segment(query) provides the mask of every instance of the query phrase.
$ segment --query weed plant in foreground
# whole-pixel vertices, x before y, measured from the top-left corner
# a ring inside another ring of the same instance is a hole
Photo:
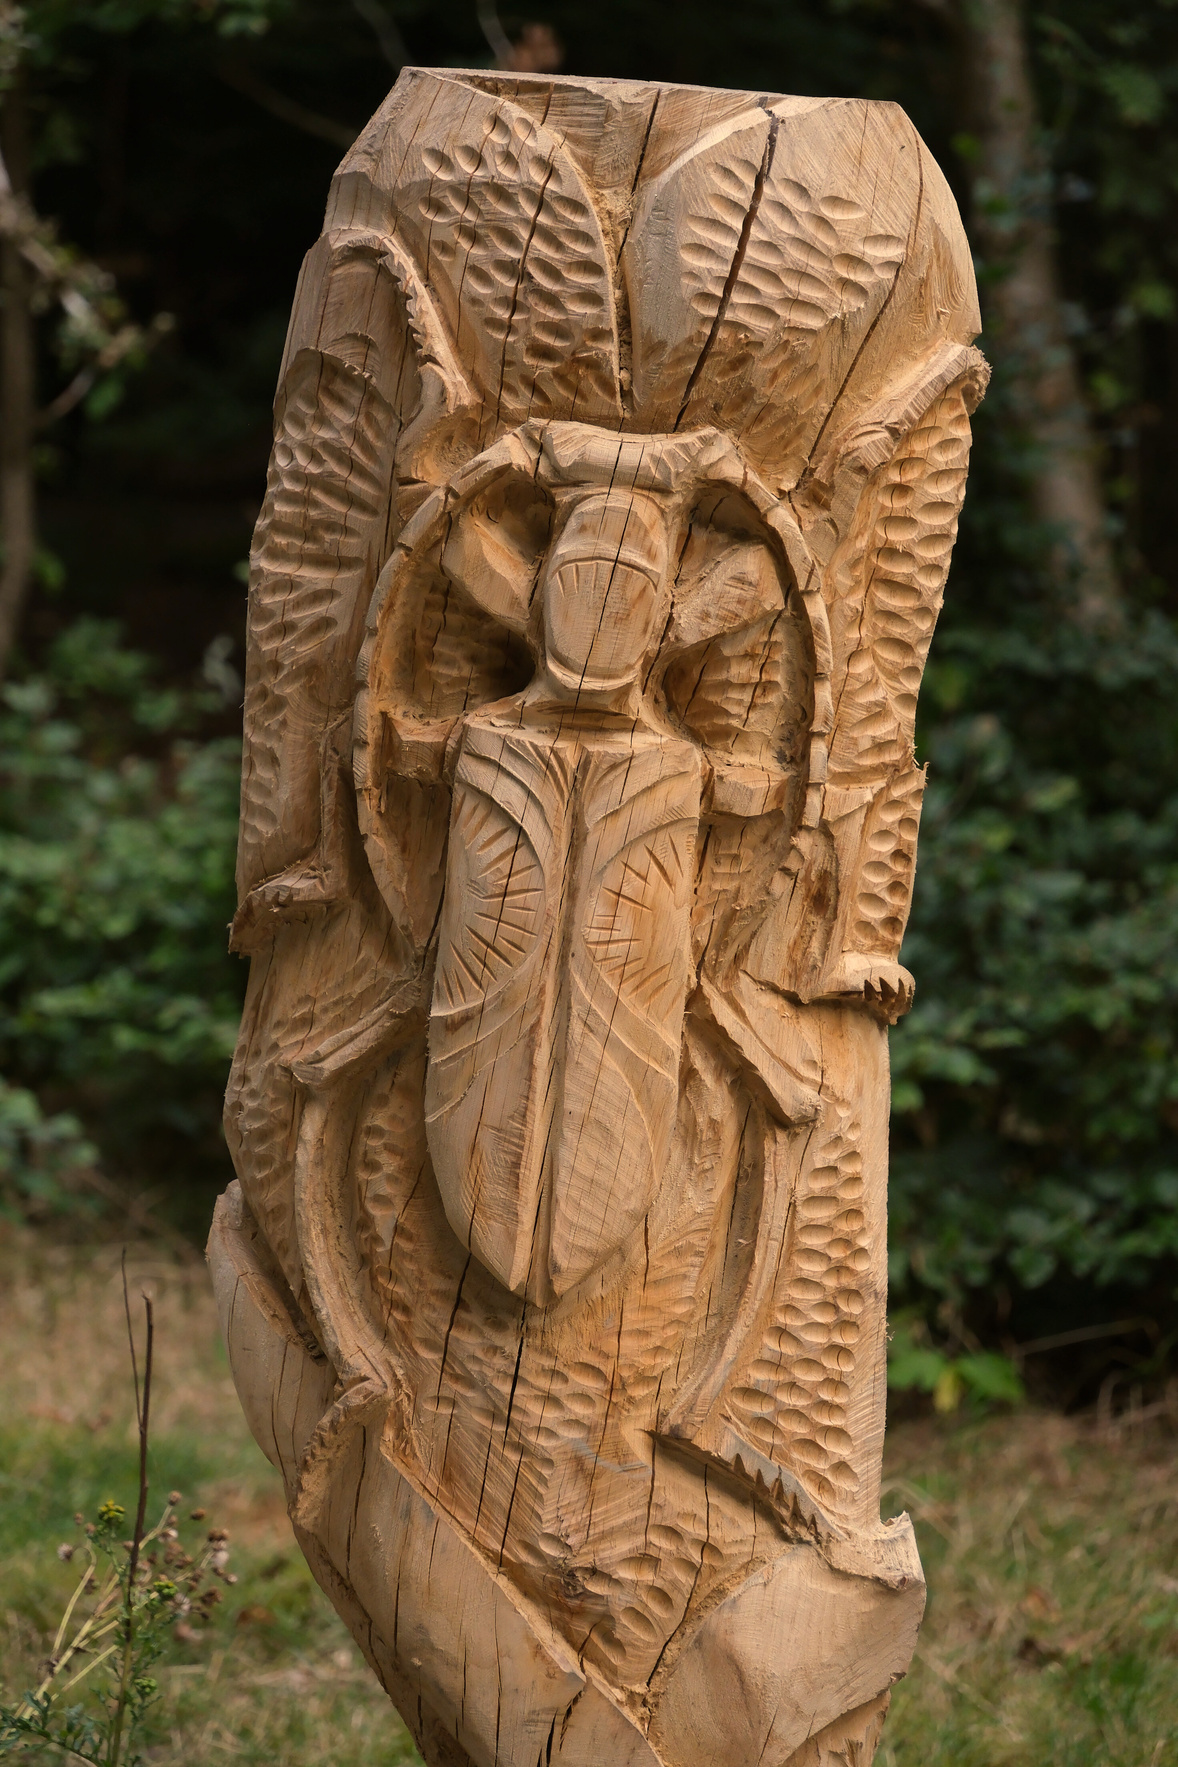
[[[222,1588],[216,1623],[206,1630],[181,1621],[151,1672],[160,1694],[144,1715],[137,1742],[144,1762],[156,1767],[197,1767],[229,1761],[274,1767],[398,1767],[418,1760],[398,1718],[307,1569],[291,1536],[279,1478],[250,1439],[236,1401],[202,1262],[178,1263],[167,1252],[139,1246],[128,1256],[129,1291],[153,1296],[156,1327],[149,1475],[156,1491],[180,1490],[183,1513],[202,1508],[228,1531],[236,1582]],[[0,1702],[15,1705],[39,1680],[63,1612],[77,1582],[77,1560],[59,1560],[57,1546],[77,1541],[74,1512],[92,1515],[109,1499],[133,1510],[138,1478],[138,1445],[117,1247],[89,1253],[45,1246],[23,1233],[0,1244],[0,1633]],[[23,1748],[14,1760],[48,1766],[68,1760],[59,1749]]]
[[[897,1688],[877,1767],[1178,1767],[1178,1485],[1174,1478],[1174,1437],[1162,1417],[1135,1429],[1025,1412],[901,1423],[890,1432],[884,1508],[912,1512],[930,1585],[929,1610],[912,1672]],[[185,1628],[153,1670],[161,1695],[144,1720],[143,1760],[162,1767],[207,1767],[228,1761],[292,1767],[409,1767],[417,1758],[399,1721],[303,1563],[291,1536],[278,1477],[248,1436],[229,1377],[204,1268],[140,1246],[130,1256],[130,1290],[153,1295],[157,1330],[150,1475],[158,1490],[182,1489],[184,1507],[202,1507],[228,1528],[238,1582],[226,1588],[215,1628]],[[24,1233],[0,1245],[0,1696],[12,1703],[36,1680],[76,1577],[55,1549],[73,1537],[72,1516],[135,1492],[137,1448],[117,1250],[54,1249]],[[19,1758],[48,1764],[65,1758],[56,1749]]]

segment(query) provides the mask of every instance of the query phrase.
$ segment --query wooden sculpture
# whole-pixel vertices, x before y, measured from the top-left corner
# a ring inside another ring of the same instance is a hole
[[[878,1519],[884,1392],[887,1029],[912,997],[898,954],[909,903],[923,776],[912,751],[916,696],[965,491],[970,413],[985,384],[970,256],[945,179],[895,106],[581,79],[408,70],[336,174],[324,232],[302,271],[280,383],[269,487],[254,546],[236,944],[253,968],[226,1119],[239,1179],[219,1205],[210,1248],[236,1382],[256,1438],[283,1473],[299,1543],[433,1767],[865,1767],[913,1646],[925,1592],[910,1523]]]

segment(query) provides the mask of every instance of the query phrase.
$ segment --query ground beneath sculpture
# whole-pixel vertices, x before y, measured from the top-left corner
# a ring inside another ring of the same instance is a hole
[[[878,1759],[892,1767],[988,1767],[1034,1761],[1037,1767],[1171,1767],[1178,1758],[1178,1723],[1172,1693],[1178,1650],[1178,1507],[1172,1480],[1174,1436],[1163,1420],[1111,1438],[1087,1418],[1026,1413],[903,1423],[889,1431],[884,1503],[912,1513],[928,1578],[931,1615],[908,1679],[898,1686]],[[156,1475],[227,1519],[241,1581],[229,1594],[225,1623],[201,1647],[179,1647],[159,1673],[163,1692],[151,1735],[152,1767],[207,1767],[222,1761],[307,1767],[408,1767],[416,1758],[403,1729],[295,1549],[277,1475],[257,1450],[236,1407],[203,1266],[178,1266],[168,1252],[144,1245],[132,1253],[132,1280],[157,1294],[160,1369]],[[12,1235],[0,1245],[0,1336],[7,1350],[0,1376],[0,1673],[5,1694],[18,1690],[40,1659],[70,1576],[54,1555],[76,1508],[132,1489],[134,1453],[116,1250],[71,1250]]]

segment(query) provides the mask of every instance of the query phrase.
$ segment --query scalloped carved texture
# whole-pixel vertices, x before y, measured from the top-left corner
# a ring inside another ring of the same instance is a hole
[[[461,135],[455,137],[452,115],[438,103],[423,102],[420,124],[408,145],[399,180],[399,221],[420,255],[424,277],[448,318],[458,356],[469,364],[486,401],[484,426],[534,417],[575,415],[596,422],[620,415],[613,291],[600,221],[575,164],[558,139],[517,106],[464,88]]]
[[[760,1352],[729,1397],[727,1409],[734,1422],[769,1461],[794,1471],[835,1515],[845,1512],[860,1482],[848,1458],[854,1446],[847,1424],[865,1301],[863,1288],[870,1261],[865,1214],[861,1123],[845,1115],[827,1128],[813,1149],[798,1188],[793,1222],[785,1253],[780,1302],[771,1314]]]
[[[317,816],[319,751],[330,716],[351,704],[351,669],[359,639],[356,611],[378,571],[385,536],[397,416],[366,374],[337,358],[308,350],[294,358],[281,391],[265,498],[251,553],[250,649],[246,712],[248,748],[243,777],[240,877],[246,886],[280,871],[291,858],[291,791],[299,774],[313,781],[314,802],[301,811],[307,821]],[[302,751],[292,759],[281,739],[294,714],[302,726]],[[344,666],[333,681],[336,654]]]
[[[951,388],[934,405],[878,475],[871,504],[874,520],[859,572],[862,585],[857,643],[850,650],[838,706],[831,760],[832,776],[846,783],[884,775],[911,762],[917,693],[941,604],[966,484],[970,444],[968,414],[960,388]],[[852,610],[849,602],[841,615],[846,621]]]

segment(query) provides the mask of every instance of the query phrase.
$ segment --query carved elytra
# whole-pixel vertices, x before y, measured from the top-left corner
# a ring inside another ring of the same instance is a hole
[[[969,414],[985,384],[969,255],[946,184],[903,114],[892,106],[601,81],[408,70],[340,168],[296,298],[276,409],[275,450],[254,552],[237,940],[253,967],[225,1120],[240,1180],[220,1206],[209,1247],[239,1393],[258,1439],[284,1474],[299,1543],[434,1767],[787,1767],[871,1761],[892,1682],[908,1666],[924,1595],[909,1522],[881,1523],[888,1026],[912,998],[900,957],[924,778],[912,751],[916,699],[964,493]]]

